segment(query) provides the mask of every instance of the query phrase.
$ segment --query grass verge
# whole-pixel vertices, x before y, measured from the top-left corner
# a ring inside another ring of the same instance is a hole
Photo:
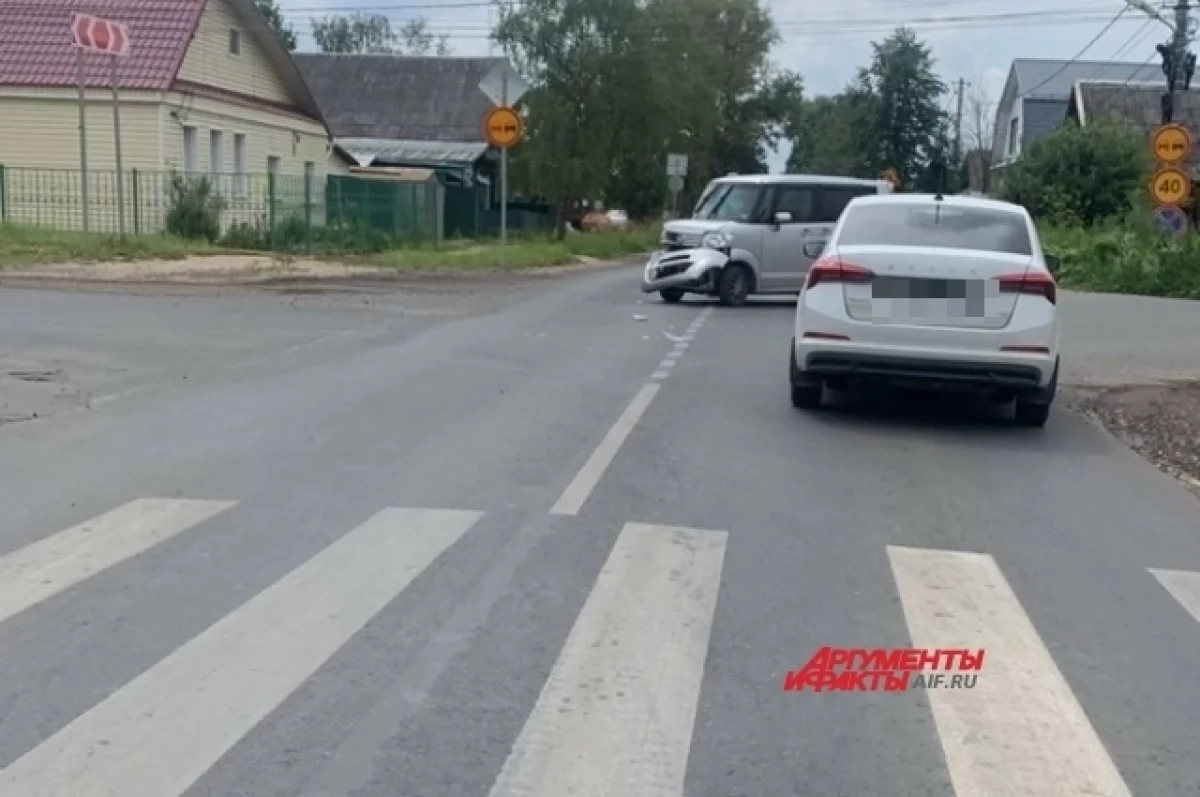
[[[1059,255],[1063,261],[1058,282],[1066,288],[1097,292],[1121,293],[1200,300],[1200,238],[1192,234],[1177,242],[1170,240],[1147,224],[1127,223],[1119,225],[1087,229],[1079,227],[1046,227],[1041,230],[1044,248]]]
[[[115,235],[60,231],[42,228],[0,224],[0,268],[68,262],[128,261],[153,259],[174,260],[195,254],[210,254],[221,251],[203,242],[190,241],[168,236],[128,236],[123,239]]]
[[[496,241],[478,242],[452,242],[436,248],[431,246],[414,246],[391,250],[366,257],[362,262],[383,267],[419,270],[452,270],[535,269],[568,265],[583,257],[608,260],[649,251],[657,246],[659,232],[656,227],[618,232],[601,232],[570,234],[563,242],[555,241],[548,237],[519,237],[510,240],[505,251]]]

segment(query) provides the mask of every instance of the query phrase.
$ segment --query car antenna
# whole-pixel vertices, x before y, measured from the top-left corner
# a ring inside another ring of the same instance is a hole
[[[937,191],[934,197],[935,205],[935,225],[940,223],[940,210],[941,206],[944,201],[944,194],[946,174],[945,163],[939,157],[934,166],[936,173],[938,186]]]

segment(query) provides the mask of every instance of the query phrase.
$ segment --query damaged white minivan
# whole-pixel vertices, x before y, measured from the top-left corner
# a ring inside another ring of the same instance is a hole
[[[710,182],[702,194],[690,219],[671,220],[664,227],[660,242],[662,249],[652,254],[643,274],[642,292],[659,294],[665,302],[676,303],[689,293],[718,297],[723,305],[741,305],[751,294],[800,294],[810,265],[819,256],[843,209],[856,196],[892,192],[888,181],[814,175],[757,175],[723,177]]]

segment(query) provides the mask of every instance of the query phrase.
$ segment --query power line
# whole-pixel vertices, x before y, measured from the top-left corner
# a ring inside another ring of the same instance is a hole
[[[1057,70],[1033,87],[1022,93],[1021,96],[1028,96],[1060,75],[1068,68],[1075,63],[1101,38],[1107,33],[1126,12],[1127,7],[1123,6],[1118,12],[1079,52]]]

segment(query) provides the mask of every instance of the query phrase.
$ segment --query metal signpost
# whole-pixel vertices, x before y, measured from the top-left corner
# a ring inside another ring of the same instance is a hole
[[[1151,135],[1151,151],[1157,162],[1157,170],[1150,184],[1150,192],[1155,204],[1154,216],[1157,222],[1172,236],[1178,238],[1185,234],[1189,227],[1188,213],[1183,207],[1191,197],[1192,189],[1190,170],[1188,164],[1194,145],[1191,133],[1183,124],[1167,123],[1158,127]]]
[[[501,248],[502,258],[506,257],[507,235],[508,170],[508,150],[520,143],[524,136],[524,121],[514,107],[528,90],[528,86],[513,69],[507,60],[492,69],[479,83],[479,88],[495,104],[487,113],[484,120],[484,130],[486,139],[490,145],[501,151]]]
[[[115,158],[119,232],[123,236],[125,232],[125,211],[118,85],[118,58],[128,56],[130,49],[130,37],[128,27],[122,23],[102,19],[86,14],[75,14],[72,20],[71,29],[73,45],[76,49],[79,113],[81,183],[82,195],[82,222],[85,233],[89,228],[88,171],[86,133],[86,94],[84,74],[84,52],[93,52],[108,55],[111,60],[111,79],[112,87]]]
[[[672,196],[672,210],[675,216],[680,216],[679,199],[689,167],[689,159],[687,154],[668,154],[667,159],[666,172],[668,179],[668,186]]]

